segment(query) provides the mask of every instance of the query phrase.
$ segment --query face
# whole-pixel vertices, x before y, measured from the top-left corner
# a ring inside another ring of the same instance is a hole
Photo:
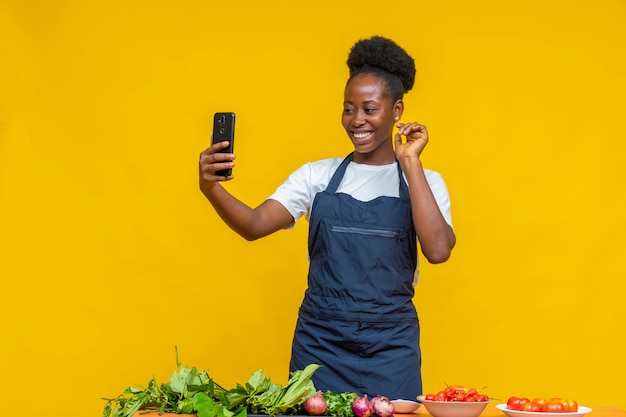
[[[342,123],[355,148],[355,153],[353,158],[354,162],[390,163],[396,160],[391,139],[393,128],[396,122],[395,116],[401,117],[403,106],[402,100],[394,102],[384,79],[372,74],[361,74],[352,79],[347,86],[344,95],[344,105],[342,117]]]

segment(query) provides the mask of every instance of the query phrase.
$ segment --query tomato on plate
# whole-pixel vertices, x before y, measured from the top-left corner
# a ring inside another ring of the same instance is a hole
[[[529,412],[533,411],[532,408],[532,403],[530,402],[525,402],[527,403],[523,403],[519,411],[525,411]]]
[[[508,399],[507,404],[507,408],[513,410],[517,410],[517,411],[521,410],[525,403],[530,403],[530,400],[527,398],[521,398],[514,396],[513,396]]]
[[[571,399],[568,399],[567,401],[569,408],[569,412],[577,412],[578,410],[578,405],[576,401]]]
[[[565,413],[566,412],[577,412],[578,410],[578,406],[576,402],[574,400],[568,399],[559,398],[560,401],[563,405]]]
[[[543,405],[542,411],[545,412],[566,412],[562,399],[558,398],[553,398],[549,400]]]
[[[537,397],[532,400],[531,405],[531,410],[529,411],[536,412],[541,412],[546,401],[545,399],[540,397]]]

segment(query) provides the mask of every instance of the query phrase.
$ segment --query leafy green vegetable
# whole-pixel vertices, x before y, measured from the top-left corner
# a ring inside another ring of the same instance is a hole
[[[197,411],[198,417],[231,417],[235,416],[235,413],[227,409],[221,404],[215,401],[208,396],[204,392],[200,392],[194,396],[194,409]],[[246,417],[246,413],[244,408],[241,413],[235,417]]]
[[[341,417],[354,417],[355,415],[352,409],[352,402],[359,397],[356,393],[348,392],[339,393],[331,391],[325,391],[323,396],[327,403],[327,409],[326,414],[330,416]]]
[[[251,414],[266,414],[272,416],[297,414],[302,411],[302,405],[307,398],[317,392],[311,379],[312,375],[321,365],[311,364],[304,369],[292,372],[289,381],[283,386],[273,383],[259,370],[253,373],[245,385],[238,384],[226,394],[226,400],[232,411],[237,407],[245,407]]]
[[[150,380],[147,387],[128,387],[119,397],[107,399],[102,417],[132,417],[138,410],[153,409],[157,411],[184,414],[197,412],[199,417],[247,417],[247,413],[273,415],[295,415],[302,412],[305,400],[317,392],[311,377],[321,365],[315,364],[308,365],[305,369],[292,372],[288,382],[283,386],[273,383],[259,370],[253,373],[245,385],[238,384],[231,390],[224,389],[209,376],[208,371],[199,371],[193,367],[186,367],[179,363],[176,357],[177,369],[171,377],[168,383],[158,384],[154,378]],[[337,414],[337,417],[354,417],[354,414]]]
[[[179,363],[176,354],[177,369],[171,377],[169,383],[158,384],[154,377],[149,382],[147,387],[136,386],[126,388],[121,395],[115,398],[108,398],[104,408],[102,417],[130,417],[140,410],[148,408],[154,408],[161,412],[184,413],[191,413],[195,411],[194,398],[197,394],[202,393],[210,398],[218,399],[225,395],[226,390],[214,382],[209,376],[207,371],[199,371],[194,367],[186,367]],[[232,417],[224,415],[223,417]]]

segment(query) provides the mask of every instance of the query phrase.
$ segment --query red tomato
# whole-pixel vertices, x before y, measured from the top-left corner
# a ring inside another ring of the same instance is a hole
[[[532,401],[533,404],[536,404],[542,406],[546,403],[546,400],[543,398],[539,397],[535,397]]]
[[[507,408],[513,410],[521,410],[522,406],[527,403],[531,403],[529,402],[531,401],[526,398],[520,398],[513,396],[508,399],[507,404]]]
[[[566,399],[560,398],[556,398],[563,406],[563,411],[565,412],[569,412],[570,410],[569,404]]]
[[[535,412],[542,412],[542,406],[532,403],[530,405],[530,410],[528,411]]]
[[[544,398],[537,397],[532,400],[531,407],[531,411],[534,412],[541,412],[546,401]]]
[[[577,412],[578,410],[578,405],[576,401],[571,399],[569,399],[567,400],[569,411],[570,412]]]
[[[521,405],[520,411],[529,411],[527,412],[533,411],[532,408],[532,404],[531,402],[527,402]]]
[[[476,398],[476,401],[479,402],[485,402],[489,401],[489,397],[488,396],[483,394],[479,394]]]
[[[511,410],[519,410],[521,407],[519,403],[519,398],[514,396],[511,396],[507,401],[507,408]]]
[[[543,412],[564,412],[566,411],[561,399],[557,398],[552,398],[545,403],[542,409]]]

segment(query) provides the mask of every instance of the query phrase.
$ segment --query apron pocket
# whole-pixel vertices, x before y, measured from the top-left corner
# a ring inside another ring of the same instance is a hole
[[[389,230],[383,229],[375,229],[359,227],[345,226],[340,226],[334,225],[330,228],[332,232],[345,233],[352,233],[362,235],[371,236],[375,236],[393,239],[399,242],[402,238],[402,234],[398,231]]]

